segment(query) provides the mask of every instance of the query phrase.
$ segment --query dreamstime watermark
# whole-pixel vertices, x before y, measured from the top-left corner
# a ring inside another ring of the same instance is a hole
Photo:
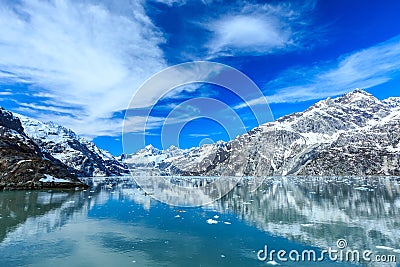
[[[327,260],[338,262],[352,262],[357,263],[366,262],[397,263],[396,255],[380,255],[376,254],[371,250],[365,250],[349,249],[346,239],[338,239],[335,248],[330,247],[319,251],[315,249],[299,250],[294,249],[289,251],[281,249],[282,250],[270,250],[266,244],[263,250],[257,251],[257,257],[259,261],[282,262],[321,262]]]
[[[199,61],[174,65],[155,74],[137,89],[127,109],[124,120],[122,139],[124,153],[132,153],[132,147],[143,147],[149,143],[149,133],[156,128],[161,128],[161,135],[151,135],[152,141],[159,137],[157,143],[161,143],[162,149],[167,149],[172,145],[179,147],[180,138],[183,130],[188,123],[198,119],[205,119],[210,120],[222,127],[230,140],[247,132],[245,120],[249,119],[249,114],[243,115],[244,106],[252,115],[257,126],[273,119],[271,111],[265,97],[260,89],[248,76],[236,69],[220,63]],[[138,174],[138,170],[128,164],[133,177],[142,189],[158,200],[174,206],[198,206],[208,204],[225,195],[241,180],[240,172],[231,174],[231,179],[214,179],[211,183],[207,182],[208,187],[203,186],[187,187],[171,182],[170,176],[165,178],[161,176],[150,180],[148,176]],[[205,158],[198,162],[194,161],[186,162],[184,157],[169,167],[175,173],[192,176],[213,168],[217,162],[226,156],[224,150],[216,145],[214,149],[208,150]],[[225,99],[208,94],[201,94],[197,97],[187,98],[178,103],[180,94],[184,92],[191,92],[201,89],[203,85],[213,86],[213,90],[220,90],[221,93],[233,96],[241,101],[232,105],[232,99]],[[168,99],[174,99],[172,107],[167,114],[159,115],[159,102]],[[217,142],[210,135],[203,138],[198,144]],[[143,157],[143,166],[152,164],[153,157]],[[241,147],[230,147],[232,151]],[[261,184],[262,179],[256,183]]]

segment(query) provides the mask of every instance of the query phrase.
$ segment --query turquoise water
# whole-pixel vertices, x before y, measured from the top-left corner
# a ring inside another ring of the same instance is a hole
[[[175,207],[154,200],[152,196],[144,193],[130,178],[118,178],[88,179],[94,188],[84,191],[22,191],[0,192],[0,266],[271,266],[276,263],[285,266],[350,266],[355,264],[329,260],[327,256],[323,262],[293,261],[282,262],[276,259],[260,261],[256,253],[267,245],[269,249],[291,251],[315,250],[318,254],[327,247],[337,248],[337,239],[345,238],[350,249],[369,250],[378,255],[395,255],[400,263],[400,182],[394,178],[268,178],[257,189],[248,181],[242,182],[227,195],[207,206],[188,208]],[[400,266],[395,263],[361,263],[366,266]]]

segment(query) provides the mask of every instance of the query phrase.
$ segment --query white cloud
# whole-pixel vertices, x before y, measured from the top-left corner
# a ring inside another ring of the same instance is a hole
[[[12,95],[12,92],[6,91],[0,91],[0,95],[4,96],[8,95]]]
[[[189,134],[188,136],[193,137],[209,137],[213,135],[214,134],[216,133],[205,134],[195,133],[191,133],[193,134]]]
[[[143,133],[146,129],[146,131],[150,130],[155,129],[163,125],[165,118],[161,117],[147,116],[130,116],[125,119],[123,123],[125,128],[128,128],[130,133],[133,132],[139,133]]]
[[[243,103],[241,103],[233,107],[233,109],[237,110],[240,109],[247,107],[255,106],[260,105],[264,105],[268,102],[267,101],[266,97],[262,96],[261,97],[255,98],[250,100]]]
[[[345,93],[356,88],[360,88],[367,89],[384,83],[400,75],[400,35],[387,41],[365,49],[341,56],[334,62],[319,63],[316,67],[310,67],[294,68],[281,73],[279,77],[266,85],[264,91],[267,95],[267,99],[269,103],[274,103],[297,102],[324,98]],[[262,102],[262,99],[255,99],[250,101],[252,106]],[[275,92],[269,95],[268,92]],[[241,105],[236,108],[241,108]]]
[[[69,111],[69,117],[40,113],[30,113],[38,118],[63,123],[83,135],[119,134],[121,130],[121,123],[112,119],[113,113],[126,108],[133,93],[144,80],[166,65],[159,44],[165,41],[146,14],[143,7],[144,1],[130,1],[129,12],[118,13],[119,8],[108,1],[93,3],[89,1],[77,2],[65,0],[53,1],[43,1],[33,0],[11,3],[5,3],[0,5],[0,82],[23,81],[34,85],[29,93],[37,97],[39,103],[43,98],[52,100],[59,111]]]
[[[33,110],[40,111],[47,113],[49,112],[60,113],[63,115],[71,113],[71,109],[69,108],[62,107],[58,107],[55,105],[41,105],[33,103],[30,103],[16,102],[19,106],[20,107],[25,108],[29,108]]]
[[[227,14],[207,22],[204,26],[212,33],[212,37],[207,46],[212,57],[223,55],[248,54],[256,55],[269,53],[287,49],[292,49],[300,46],[306,34],[304,30],[307,25],[307,20],[304,14],[314,6],[310,2],[301,6],[282,3],[278,4],[242,4],[240,10],[229,11]]]
[[[172,6],[176,5],[179,6],[184,5],[188,2],[185,0],[153,0],[156,2],[162,3],[168,5],[168,6]]]
[[[239,16],[226,17],[219,21],[215,22],[212,26],[212,30],[215,34],[215,39],[213,39],[209,45],[212,54],[225,50],[246,48],[252,50],[256,50],[257,52],[270,51],[271,49],[282,48],[289,42],[290,34],[291,34],[289,29],[281,28],[277,21],[269,21],[259,17],[248,15],[250,16]]]
[[[19,82],[29,84],[25,93],[30,98],[17,100],[20,104],[19,111],[44,121],[53,121],[71,128],[79,134],[89,137],[104,135],[117,135],[121,133],[122,119],[113,117],[116,112],[126,109],[137,88],[149,77],[166,66],[163,52],[159,45],[165,42],[163,36],[148,17],[144,8],[145,0],[132,1],[128,0],[115,1],[75,0],[25,0],[16,2],[1,2],[0,7],[0,83]],[[221,17],[201,25],[212,32],[214,38],[209,43],[210,52],[214,55],[225,53],[267,53],[277,49],[283,49],[297,45],[298,37],[295,25],[303,22],[303,9],[284,4],[268,5],[241,4],[238,10],[238,4],[231,5],[232,11]],[[130,108],[143,108],[153,104],[165,91],[168,86],[197,80],[201,81],[218,72],[220,68],[203,70],[184,69],[160,78],[149,87],[138,93]],[[199,85],[188,85],[174,90],[168,94],[168,98],[178,97],[183,90],[192,91],[197,89]],[[171,5],[184,5],[186,0],[152,0]],[[141,125],[142,119],[137,118],[136,124]],[[203,1],[204,4],[212,4],[212,1]]]
[[[203,82],[209,81],[218,76],[219,73],[224,71],[227,67],[221,64],[210,62],[189,62],[170,67],[158,73],[150,78],[139,89],[134,96],[129,106],[130,109],[148,107],[156,104],[159,99],[163,97],[176,98],[184,91],[188,92],[193,91],[200,87]]]

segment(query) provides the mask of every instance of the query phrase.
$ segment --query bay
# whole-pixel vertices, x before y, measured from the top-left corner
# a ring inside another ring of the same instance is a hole
[[[217,199],[203,206],[181,207],[158,201],[151,192],[146,192],[130,177],[106,177],[102,178],[85,178],[92,188],[84,191],[64,190],[40,191],[0,191],[0,266],[270,266],[276,264],[283,266],[349,266],[358,264],[368,266],[399,266],[392,262],[348,262],[329,259],[326,255],[323,261],[279,261],[275,253],[273,259],[260,260],[257,254],[267,246],[269,250],[301,251],[312,250],[319,254],[326,248],[338,249],[337,241],[344,238],[348,248],[361,251],[370,250],[376,255],[394,255],[400,261],[400,178],[364,177],[264,177],[261,182],[250,177],[240,181],[224,196],[208,194]],[[187,187],[198,185],[203,178],[206,186],[215,178],[174,177],[174,182]],[[168,196],[174,194],[162,186],[154,189]],[[190,196],[182,196],[190,204]],[[166,179],[161,177],[149,177],[149,179]]]

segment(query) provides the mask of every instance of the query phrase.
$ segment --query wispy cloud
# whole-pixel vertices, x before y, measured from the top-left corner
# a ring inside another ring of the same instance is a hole
[[[39,111],[39,112],[43,112],[47,113],[52,112],[57,114],[64,115],[64,116],[69,114],[74,111],[70,108],[61,107],[57,107],[56,105],[49,104],[51,105],[41,105],[33,103],[28,103],[18,102],[16,103],[20,106],[18,107],[26,108]]]
[[[142,0],[100,1],[48,0],[50,1],[2,1],[0,8],[0,83],[25,83],[25,91],[18,90],[19,95],[27,95],[17,101],[19,105],[18,111],[45,121],[51,120],[64,125],[87,137],[103,135],[120,135],[122,126],[122,118],[116,118],[115,113],[126,109],[137,88],[152,75],[167,66],[164,53],[159,47],[166,42],[164,35],[153,23],[146,13],[145,8],[149,1]],[[218,5],[218,11],[211,17],[202,13],[204,20],[199,27],[204,40],[210,40],[207,44],[201,43],[195,44],[203,48],[207,45],[208,57],[215,57],[227,54],[263,54],[299,46],[304,38],[304,29],[307,25],[306,12],[314,7],[310,0],[304,6],[289,4],[251,4],[247,2],[238,1],[227,5]],[[152,104],[163,94],[165,87],[205,78],[197,73],[205,71],[189,69],[160,79],[153,86],[138,93],[130,108],[145,108]],[[180,99],[182,92],[190,92],[198,89],[199,85],[188,85],[172,90],[165,98]],[[177,0],[151,0],[171,6],[184,5],[195,1]],[[214,2],[205,0],[201,2],[210,7],[214,7]],[[143,118],[136,118],[137,122],[128,122],[132,124],[141,125]],[[151,124],[155,127],[161,125],[158,118]],[[210,76],[219,69],[209,69]]]
[[[2,96],[12,95],[12,92],[6,91],[1,91],[0,94]]]
[[[122,130],[112,118],[114,112],[125,109],[134,91],[142,82],[156,71],[165,67],[164,55],[158,45],[164,42],[163,36],[152,23],[145,13],[143,1],[124,1],[124,13],[116,4],[109,1],[99,2],[90,1],[80,2],[66,0],[54,1],[33,1],[3,2],[0,9],[0,82],[24,82],[34,86],[29,86],[31,95],[36,95],[38,102],[45,100],[54,100],[54,111],[62,111],[69,112],[61,117],[54,113],[31,113],[45,120],[54,120],[61,123],[67,116],[66,125],[83,135],[118,134]],[[24,108],[41,109],[39,105]],[[79,120],[72,120],[78,116]]]
[[[387,82],[392,79],[400,75],[400,36],[396,37],[374,46],[339,57],[336,61],[330,62],[323,62],[312,67],[300,67],[290,69],[280,74],[278,78],[269,82],[264,89],[267,99],[269,103],[276,103],[297,102],[324,98],[345,93],[357,88],[367,89]],[[254,99],[247,104],[250,105],[255,105],[262,103],[262,99]],[[239,110],[247,105],[242,105],[235,107]]]
[[[262,97],[252,99],[246,102],[244,102],[234,106],[233,109],[241,109],[246,107],[250,107],[260,105],[266,105],[264,104],[268,102],[267,101],[266,97],[262,96]]]
[[[239,2],[240,4],[232,7],[225,15],[214,18],[204,24],[204,27],[210,31],[212,36],[207,45],[211,57],[230,55],[255,55],[264,54],[301,47],[307,36],[306,30],[309,22],[308,12],[314,8],[314,2],[309,1],[299,5],[291,3],[267,4],[256,4]]]
[[[213,135],[211,134],[205,134],[193,133],[188,135],[191,137],[208,137]]]
[[[179,6],[183,5],[187,3],[187,0],[153,0],[153,1],[165,4],[169,6],[173,6],[175,5]]]

